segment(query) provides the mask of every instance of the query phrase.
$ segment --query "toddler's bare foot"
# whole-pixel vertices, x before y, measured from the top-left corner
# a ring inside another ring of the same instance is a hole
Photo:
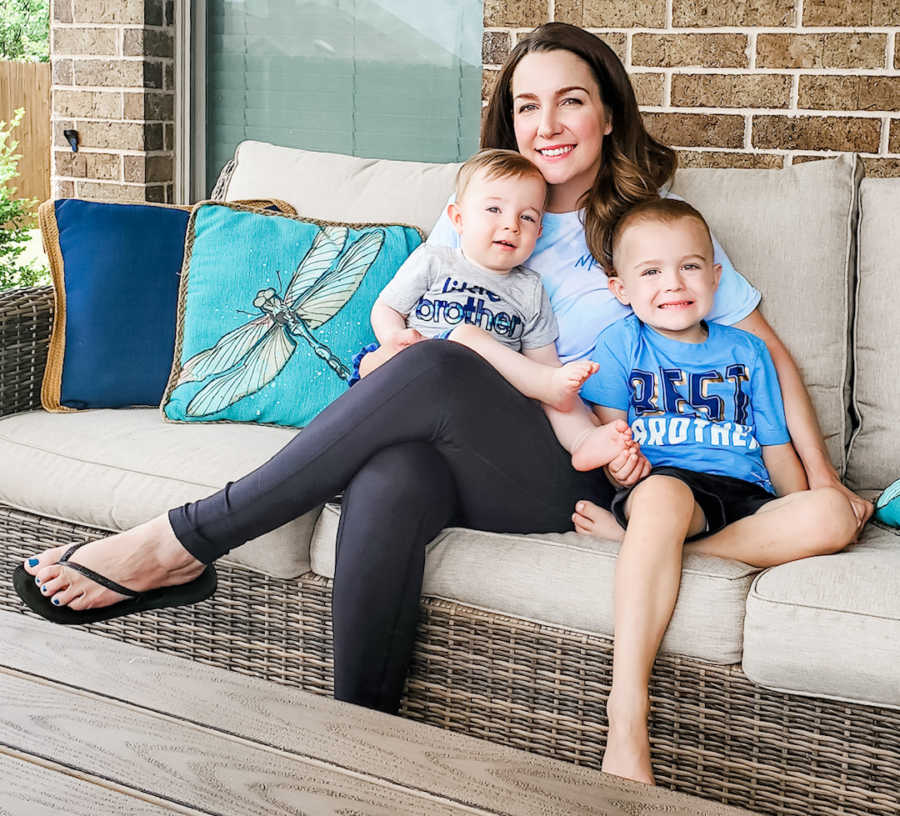
[[[598,538],[615,541],[623,541],[625,531],[615,518],[611,512],[589,501],[585,500],[577,502],[572,518],[576,532]]]
[[[128,531],[87,544],[73,555],[72,560],[136,592],[143,592],[154,588],[184,584],[198,577],[205,567],[185,550],[172,531],[168,518],[165,514]],[[56,605],[78,610],[105,607],[124,600],[124,596],[97,584],[86,576],[57,563],[69,545],[47,550],[24,563],[25,570],[36,578],[43,594]]]
[[[575,470],[586,471],[607,465],[626,448],[634,445],[631,429],[625,420],[618,419],[596,428],[582,438],[572,451],[572,463]]]
[[[575,404],[580,389],[584,382],[599,369],[599,364],[591,361],[580,360],[568,363],[558,368],[552,369],[545,391],[541,401],[550,406],[564,412],[570,411]]]
[[[653,785],[655,782],[650,761],[650,749],[646,708],[616,714],[611,700],[607,707],[609,720],[609,726],[606,749],[603,758],[601,770],[606,773]]]

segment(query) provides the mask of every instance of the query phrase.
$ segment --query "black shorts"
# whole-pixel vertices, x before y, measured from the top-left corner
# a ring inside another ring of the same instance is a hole
[[[754,513],[761,507],[778,497],[756,484],[732,477],[708,474],[670,466],[653,467],[647,477],[655,475],[666,475],[683,481],[691,490],[707,521],[707,529],[688,540],[694,540],[718,531],[727,525]],[[625,515],[625,501],[639,482],[632,486],[620,489],[613,498],[610,510],[622,527],[628,527]]]

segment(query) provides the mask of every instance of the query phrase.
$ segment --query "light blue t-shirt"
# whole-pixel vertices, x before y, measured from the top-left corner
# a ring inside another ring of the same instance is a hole
[[[607,278],[601,264],[592,257],[587,247],[580,210],[566,213],[544,213],[541,233],[532,255],[521,265],[540,274],[559,325],[557,348],[560,359],[565,362],[587,357],[595,346],[598,336],[607,326],[632,313],[630,308],[619,303],[608,289]],[[728,325],[739,322],[753,311],[760,301],[760,294],[735,269],[714,237],[715,262],[722,264],[722,275],[708,319]],[[459,247],[459,237],[444,211],[428,238],[428,244]]]
[[[598,373],[588,379],[581,390],[582,397],[595,404],[625,411],[636,440],[652,465],[667,465],[710,474],[729,476],[757,484],[770,492],[775,493],[763,461],[761,446],[789,443],[781,393],[773,363],[764,342],[752,334],[730,326],[708,323],[708,337],[703,343],[687,343],[667,338],[631,315],[604,330],[591,356],[600,366]]]

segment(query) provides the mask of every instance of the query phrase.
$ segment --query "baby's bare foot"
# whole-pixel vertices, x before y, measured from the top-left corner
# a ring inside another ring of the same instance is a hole
[[[174,535],[165,514],[128,531],[87,544],[73,553],[72,560],[136,592],[144,592],[154,588],[184,584],[198,577],[204,571],[204,565],[189,554]],[[56,605],[78,610],[105,607],[123,600],[124,596],[97,584],[89,578],[58,562],[69,546],[51,548],[24,562],[25,571],[34,576],[44,595]]]
[[[626,422],[620,418],[594,429],[578,442],[572,452],[572,463],[575,470],[586,471],[607,465],[626,448],[635,445],[631,430]]]
[[[574,361],[552,370],[550,376],[546,394],[542,401],[552,407],[564,412],[570,411],[574,405],[581,387],[586,380],[599,369],[599,364],[589,361]]]

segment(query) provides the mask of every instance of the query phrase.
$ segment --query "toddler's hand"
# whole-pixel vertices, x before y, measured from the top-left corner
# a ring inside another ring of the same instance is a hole
[[[640,450],[637,442],[632,441],[628,447],[607,466],[607,473],[613,481],[622,487],[630,487],[642,478],[649,474],[651,467],[650,463]]]

